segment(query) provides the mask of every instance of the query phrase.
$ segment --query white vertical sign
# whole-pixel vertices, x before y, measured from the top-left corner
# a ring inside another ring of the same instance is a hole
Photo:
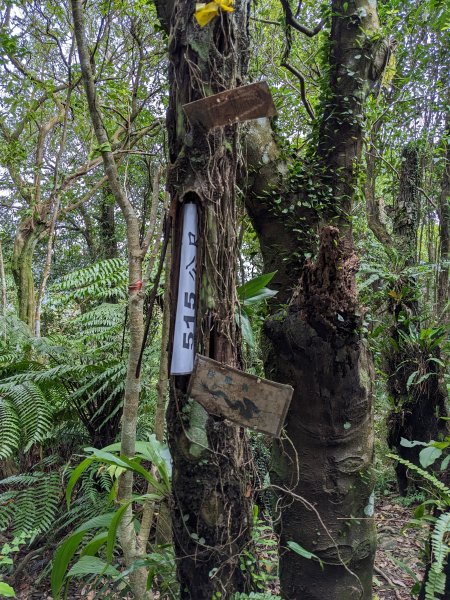
[[[194,352],[194,344],[196,305],[196,260],[198,227],[197,222],[197,206],[193,203],[186,203],[183,209],[183,225],[177,305],[171,368],[171,375],[180,375],[189,374],[193,371]]]

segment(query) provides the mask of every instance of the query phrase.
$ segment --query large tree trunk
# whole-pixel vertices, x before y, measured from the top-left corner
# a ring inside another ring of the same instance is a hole
[[[234,319],[237,251],[235,183],[237,166],[238,137],[236,125],[207,131],[200,126],[191,126],[183,114],[183,104],[242,84],[246,68],[248,47],[247,26],[248,2],[236,2],[233,14],[222,12],[202,30],[194,20],[195,3],[191,0],[177,0],[172,17],[169,48],[171,93],[168,115],[170,158],[168,185],[172,200],[171,214],[174,218],[173,262],[171,284],[174,323],[179,263],[182,204],[189,201],[198,204],[199,232],[197,244],[197,311],[195,348],[201,353],[233,366],[239,365],[238,338]],[[227,598],[248,587],[246,574],[240,569],[240,554],[250,543],[251,511],[245,471],[248,460],[247,444],[243,430],[208,415],[200,405],[189,400],[186,395],[188,376],[171,377],[171,396],[168,409],[168,437],[173,460],[173,531],[181,599],[209,600],[214,597]]]
[[[314,227],[323,221],[318,261],[304,265],[298,288],[287,310],[276,314],[266,322],[267,351],[266,370],[270,378],[293,386],[295,391],[287,419],[286,436],[274,443],[272,477],[280,498],[280,577],[283,597],[290,600],[312,600],[327,598],[372,599],[371,581],[375,546],[375,533],[373,519],[373,479],[370,467],[373,459],[372,408],[372,363],[360,331],[361,318],[356,296],[355,276],[357,261],[354,251],[349,217],[358,183],[358,168],[361,157],[365,99],[382,71],[387,57],[387,44],[379,36],[379,26],[375,2],[345,2],[334,0],[330,3],[332,18],[329,47],[329,84],[323,99],[322,118],[316,123],[317,139],[315,174],[316,190],[326,207],[322,214],[310,215],[309,224]],[[272,237],[256,222],[256,228],[264,254],[271,255],[271,271],[276,265]],[[288,547],[288,542],[295,542],[322,560],[324,571],[317,560],[305,558]],[[257,217],[272,222],[277,214],[259,203]],[[310,249],[299,238],[298,257]],[[296,227],[304,227],[304,222],[300,220]],[[252,216],[254,209],[254,204],[249,206]]]
[[[291,303],[286,318],[282,321],[277,314],[265,324],[265,332],[271,342],[271,351],[265,368],[279,380],[291,383],[295,390],[286,425],[286,435],[274,447],[271,481],[287,492],[282,495],[280,539],[281,554],[280,573],[283,597],[293,600],[310,600],[322,598],[371,598],[371,579],[375,540],[372,518],[374,506],[372,466],[373,454],[372,404],[372,362],[366,347],[357,331],[359,326],[354,280],[356,256],[347,257],[337,229],[329,226],[323,230],[319,257],[316,263],[305,265],[298,295]],[[318,556],[324,563],[323,571],[319,562],[301,557],[286,548],[292,540]]]

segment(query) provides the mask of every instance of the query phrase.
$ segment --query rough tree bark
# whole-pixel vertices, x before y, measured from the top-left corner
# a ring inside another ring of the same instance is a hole
[[[200,125],[192,126],[183,114],[182,104],[241,85],[246,71],[248,54],[247,20],[248,1],[235,3],[234,13],[221,12],[207,27],[200,28],[194,18],[195,1],[191,0],[176,0],[171,18],[169,45],[171,95],[167,119],[170,149],[170,164],[168,172],[168,189],[172,197],[171,211],[174,221],[172,288],[172,314],[174,318],[179,265],[181,208],[184,202],[196,202],[199,215],[199,233],[197,245],[197,315],[195,349],[201,353],[233,366],[239,365],[238,338],[234,317],[236,297],[237,227],[235,189],[239,141],[236,125],[206,131]],[[186,398],[187,376],[172,377],[167,420],[169,442],[174,463],[173,476],[173,531],[181,598],[200,600],[231,597],[233,593],[247,588],[247,577],[240,568],[240,554],[250,543],[250,503],[245,470],[248,454],[244,430],[207,415],[201,406]],[[156,3],[162,23],[167,23],[167,5]]]
[[[355,276],[357,261],[353,248],[349,216],[358,182],[364,120],[364,100],[384,69],[388,45],[380,38],[376,3],[371,1],[345,2],[333,0],[331,4],[331,29],[329,41],[329,83],[324,95],[322,114],[316,124],[316,183],[327,203],[326,211],[308,221],[315,228],[321,219],[320,247],[317,261],[305,263],[298,287],[287,310],[269,318],[264,327],[267,343],[266,373],[270,378],[293,385],[295,391],[287,419],[285,438],[274,444],[272,480],[281,500],[280,536],[280,576],[283,597],[290,599],[315,600],[319,598],[372,599],[371,584],[375,542],[373,515],[373,480],[371,469],[373,454],[372,409],[372,363],[360,331],[361,318],[356,295]],[[287,547],[292,540],[319,557],[325,563],[323,572],[318,562],[304,558]],[[269,235],[255,223],[263,252],[266,244],[273,245]],[[259,218],[273,221],[277,216],[269,209],[259,204]],[[278,260],[272,251],[272,266]]]

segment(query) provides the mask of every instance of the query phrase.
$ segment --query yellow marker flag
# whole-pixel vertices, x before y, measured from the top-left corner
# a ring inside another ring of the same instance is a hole
[[[235,9],[232,6],[235,0],[217,0],[207,3],[197,3],[196,6],[195,17],[200,26],[202,27],[206,26],[209,22],[219,14],[219,9],[223,10],[227,12],[231,12]]]

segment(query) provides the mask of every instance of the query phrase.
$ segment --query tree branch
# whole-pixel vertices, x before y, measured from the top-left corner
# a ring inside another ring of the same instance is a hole
[[[323,19],[312,29],[309,28],[301,24],[294,16],[288,0],[280,0],[285,14],[286,23],[295,29],[299,31],[310,38],[315,36],[322,30],[325,23],[325,19]]]
[[[309,101],[307,98],[306,94],[305,79],[303,75],[294,67],[285,61],[280,64],[298,78],[300,85],[301,100],[308,114],[313,121],[315,118],[315,114]]]

